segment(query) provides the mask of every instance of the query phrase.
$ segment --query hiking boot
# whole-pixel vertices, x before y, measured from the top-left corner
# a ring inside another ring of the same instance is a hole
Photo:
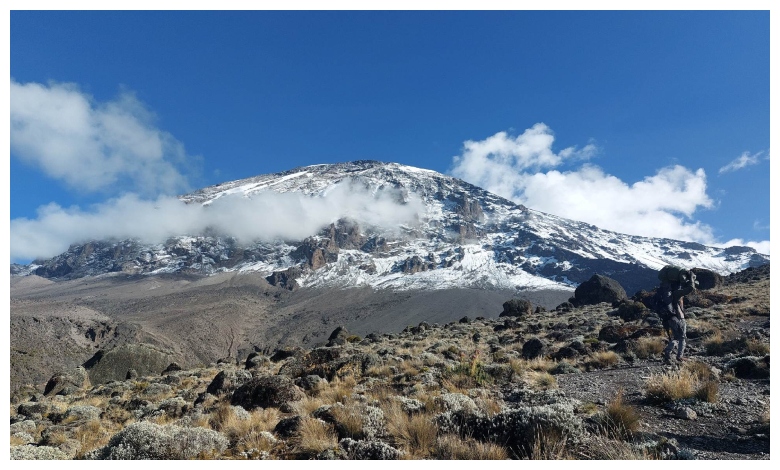
[[[687,358],[683,357],[679,357],[678,356],[677,361],[682,363],[683,362],[687,362],[688,360]]]

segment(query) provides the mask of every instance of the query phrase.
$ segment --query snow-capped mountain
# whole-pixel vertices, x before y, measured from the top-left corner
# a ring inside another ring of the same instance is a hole
[[[136,240],[98,241],[73,246],[65,253],[27,267],[11,267],[20,275],[31,273],[50,278],[70,278],[114,272],[153,274],[178,272],[210,274],[221,271],[261,272],[271,283],[290,288],[367,286],[395,289],[435,289],[461,287],[508,289],[571,289],[597,272],[618,279],[629,293],[654,285],[656,270],[668,263],[709,269],[725,274],[769,262],[769,258],[748,247],[715,248],[695,243],[628,235],[607,231],[585,223],[553,216],[521,206],[463,181],[433,171],[392,163],[358,161],[348,163],[316,165],[214,185],[180,197],[183,202],[208,206],[237,197],[253,198],[270,193],[297,193],[313,200],[326,197],[338,187],[359,188],[353,198],[364,198],[369,211],[375,199],[391,197],[399,212],[414,208],[414,218],[389,227],[375,220],[358,220],[346,213],[303,240],[280,240],[244,242],[221,234],[218,226],[206,234],[182,234],[161,244],[147,245]]]

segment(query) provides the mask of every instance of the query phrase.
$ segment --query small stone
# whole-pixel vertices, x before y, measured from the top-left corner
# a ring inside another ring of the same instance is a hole
[[[695,420],[697,419],[697,415],[695,411],[688,407],[683,407],[685,408],[681,408],[676,411],[676,417],[687,420]]]

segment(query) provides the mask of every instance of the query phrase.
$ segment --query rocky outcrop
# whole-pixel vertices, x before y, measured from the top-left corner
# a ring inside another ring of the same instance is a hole
[[[428,261],[423,260],[420,256],[414,256],[409,258],[400,264],[399,269],[402,272],[406,274],[412,274],[416,273],[430,270],[435,269],[436,266],[434,262],[430,260]]]
[[[228,394],[232,394],[237,389],[252,380],[253,375],[249,371],[237,369],[239,370],[224,370],[219,372],[208,386],[205,392],[216,396]]]
[[[533,304],[527,300],[523,299],[512,299],[503,303],[503,310],[499,316],[500,317],[518,317],[531,314],[534,309]]]
[[[269,283],[269,284],[287,289],[292,291],[297,290],[299,286],[296,279],[300,277],[302,273],[301,269],[297,267],[291,267],[283,271],[278,271],[273,273],[265,278]]]
[[[59,395],[70,395],[85,387],[90,385],[90,381],[86,370],[81,366],[68,373],[62,373],[56,374],[50,378],[44,389],[44,395],[48,396]]]
[[[173,358],[182,362],[174,353],[152,345],[141,343],[124,345],[108,350],[100,350],[88,361],[84,365],[92,384],[101,384],[113,381],[125,380],[129,369],[135,369],[139,375],[160,375],[171,363]]]
[[[294,383],[290,377],[277,375],[275,376],[264,376],[256,377],[240,387],[234,392],[230,403],[250,410],[260,407],[264,408],[271,407],[277,407],[301,400],[305,397],[304,392],[298,387]]]
[[[579,285],[575,291],[575,298],[578,305],[586,305],[597,304],[603,302],[616,303],[627,298],[626,292],[618,282],[608,277],[596,274],[587,281]]]

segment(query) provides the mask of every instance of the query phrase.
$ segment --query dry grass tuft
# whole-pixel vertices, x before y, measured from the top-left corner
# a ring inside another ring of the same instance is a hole
[[[335,419],[342,427],[347,436],[358,441],[364,437],[362,416],[359,408],[348,404],[345,406],[335,406],[330,409],[330,411]]]
[[[377,365],[369,367],[366,371],[365,375],[369,377],[383,378],[387,378],[392,377],[393,373],[390,365],[386,364],[381,365]]]
[[[710,380],[714,379],[714,375],[710,366],[704,362],[693,360],[695,361],[687,361],[682,369],[689,372],[695,376],[698,380],[703,381]]]
[[[527,376],[529,380],[533,387],[540,390],[544,390],[557,389],[558,385],[556,377],[546,372],[537,371],[539,372],[530,372]]]
[[[277,408],[268,408],[266,409],[257,409],[250,412],[251,429],[258,431],[272,431],[281,419]]]
[[[301,422],[298,435],[296,446],[297,451],[308,454],[314,454],[319,453],[325,450],[335,448],[338,443],[338,438],[331,426],[321,420],[309,417],[304,417]]]
[[[755,339],[751,339],[747,341],[746,351],[753,356],[762,356],[766,355],[770,353],[770,346],[767,344]]]
[[[666,340],[662,337],[655,336],[653,337],[640,337],[633,348],[633,351],[638,359],[644,359],[661,354],[665,348]]]
[[[719,385],[717,381],[713,380],[709,380],[702,383],[696,390],[694,395],[698,400],[711,403],[717,403],[718,397]]]
[[[462,438],[456,435],[448,434],[438,438],[433,452],[432,457],[436,459],[447,460],[506,460],[508,456],[505,448],[496,444],[479,442],[471,438]]]
[[[645,449],[638,449],[634,448],[629,444],[620,440],[614,440],[602,435],[594,434],[588,438],[586,443],[578,450],[576,458],[580,459],[597,460],[645,460],[654,459],[653,455]]]
[[[600,420],[606,435],[616,439],[625,440],[631,440],[639,427],[640,421],[640,417],[638,411],[633,406],[625,404],[623,400],[623,390],[621,389],[612,401],[607,406]]]
[[[302,416],[309,416],[314,411],[320,407],[326,404],[326,402],[323,398],[319,396],[315,397],[306,396],[305,398],[293,404],[293,408],[296,412]]]
[[[111,426],[104,428],[103,423],[99,420],[91,420],[79,427],[73,434],[73,438],[80,443],[80,448],[76,455],[76,458],[81,458],[90,451],[105,446],[108,442],[114,433],[118,432],[121,428],[118,426]]]
[[[352,394],[355,386],[356,386],[356,380],[351,375],[343,378],[334,378],[328,385],[328,387],[321,390],[319,396],[323,400],[324,404],[334,404],[339,402],[344,403],[347,401]]]
[[[695,391],[699,385],[699,381],[696,375],[689,371],[682,369],[675,372],[669,372],[661,374],[653,374],[646,381],[645,386],[647,398],[651,401],[663,403],[694,397]]]
[[[526,457],[532,460],[569,460],[573,458],[569,444],[569,437],[553,429],[537,427],[531,447]]]
[[[420,413],[410,416],[402,410],[398,402],[390,402],[385,404],[383,410],[387,424],[387,430],[396,445],[402,447],[413,458],[423,458],[430,454],[436,442],[438,427],[433,420],[432,414]]]
[[[11,447],[28,444],[27,443],[27,441],[23,439],[13,435],[11,435],[10,438],[10,445]]]
[[[620,357],[615,351],[602,351],[591,354],[585,363],[585,365],[588,370],[597,369],[602,369],[616,365],[620,361]]]

